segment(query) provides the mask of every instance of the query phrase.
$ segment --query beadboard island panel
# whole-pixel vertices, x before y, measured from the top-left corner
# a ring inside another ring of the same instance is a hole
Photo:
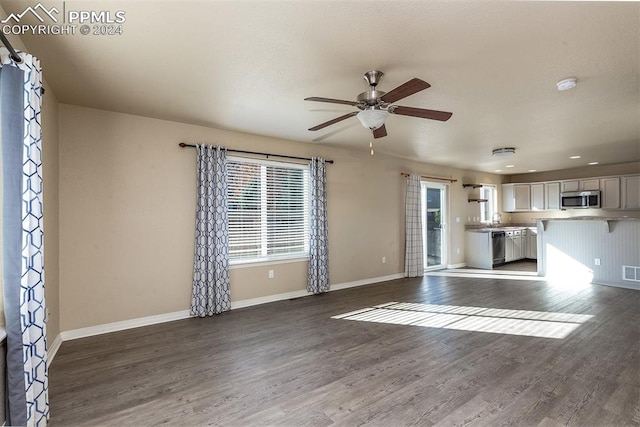
[[[572,218],[551,218],[538,220],[538,241],[539,273],[553,280],[564,281],[568,285],[572,283],[590,283],[614,286],[640,290],[640,219],[634,218],[576,217]]]

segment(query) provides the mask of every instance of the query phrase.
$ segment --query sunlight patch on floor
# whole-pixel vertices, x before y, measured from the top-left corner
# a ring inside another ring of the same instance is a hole
[[[336,319],[439,328],[459,330],[561,339],[566,337],[583,323],[591,319],[592,315],[565,313],[463,306],[394,302],[390,302],[330,317]]]

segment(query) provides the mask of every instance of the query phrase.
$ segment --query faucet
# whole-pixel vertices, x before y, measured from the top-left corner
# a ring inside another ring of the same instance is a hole
[[[502,217],[500,213],[498,212],[497,212],[492,215],[492,217],[491,222],[493,226],[497,226],[501,224],[502,224]]]

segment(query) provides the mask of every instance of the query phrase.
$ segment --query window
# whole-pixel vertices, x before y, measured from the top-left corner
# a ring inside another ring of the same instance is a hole
[[[285,164],[260,160],[229,158],[228,164],[229,246],[230,263],[266,261],[277,259],[308,256],[309,248],[309,173],[307,165]]]
[[[496,187],[493,185],[483,185],[480,188],[480,199],[485,199],[488,201],[480,203],[480,212],[481,222],[487,223],[491,223],[493,215],[498,212],[497,208],[497,204]]]

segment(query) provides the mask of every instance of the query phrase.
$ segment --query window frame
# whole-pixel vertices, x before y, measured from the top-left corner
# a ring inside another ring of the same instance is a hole
[[[309,165],[284,161],[276,161],[265,159],[235,156],[227,156],[227,162],[244,163],[255,164],[260,166],[260,178],[259,187],[261,214],[260,239],[261,253],[259,256],[248,258],[233,258],[229,255],[229,264],[231,268],[235,268],[250,267],[262,265],[287,263],[308,260],[309,256],[310,212],[310,178]],[[266,205],[267,204],[266,181],[266,171],[268,167],[296,169],[303,171],[303,181],[304,231],[304,250],[301,252],[271,255],[267,254],[268,229],[268,225]],[[231,232],[229,229],[229,237],[231,237]]]
[[[487,189],[491,190],[492,196],[487,198],[487,202],[480,203],[480,222],[486,224],[491,224],[494,213],[499,213],[497,203],[497,186],[494,184],[481,184],[480,191],[480,198],[484,199],[485,193],[483,192]],[[487,218],[485,221],[485,215]]]

